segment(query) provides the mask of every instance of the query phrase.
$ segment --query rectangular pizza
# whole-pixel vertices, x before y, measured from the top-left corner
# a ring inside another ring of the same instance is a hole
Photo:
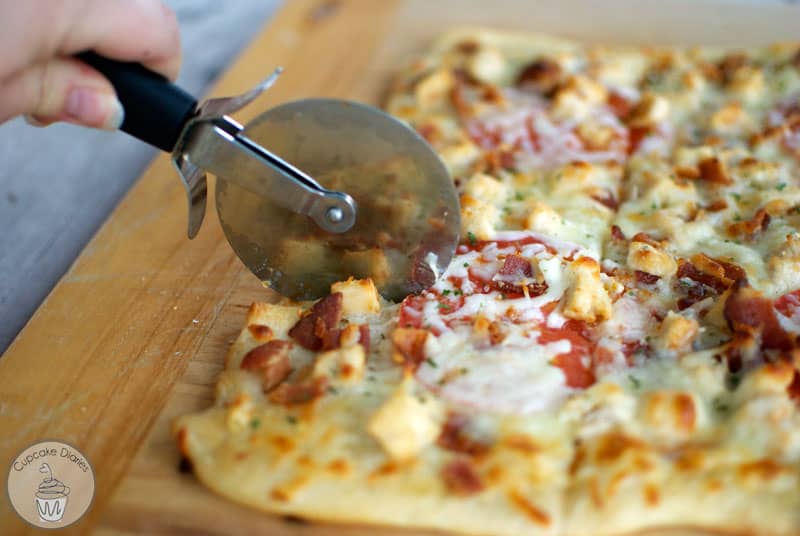
[[[433,287],[398,304],[382,300],[370,279],[341,281],[319,302],[254,303],[218,381],[215,406],[174,423],[179,447],[201,482],[224,497],[267,511],[318,520],[433,528],[465,534],[601,536],[664,529],[719,534],[800,535],[800,53],[797,43],[738,50],[587,46],[555,38],[467,27],[449,32],[399,71],[385,107],[424,136],[447,165],[460,195],[462,239],[452,263]]]

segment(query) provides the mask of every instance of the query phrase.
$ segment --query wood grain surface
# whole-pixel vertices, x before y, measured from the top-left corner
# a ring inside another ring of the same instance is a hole
[[[111,534],[138,533],[322,535],[410,534],[406,531],[320,525],[263,515],[217,497],[177,470],[179,457],[168,427],[176,415],[207,407],[227,347],[239,329],[249,303],[273,297],[239,262],[227,245],[211,207],[197,239],[186,240],[186,202],[183,190],[165,154],[145,173],[0,360],[0,467],[5,468],[22,448],[44,438],[63,440],[81,448],[93,465],[97,481],[96,501],[86,517],[66,532]],[[587,0],[494,2],[446,0],[291,0],[216,86],[214,95],[232,95],[246,90],[279,64],[287,70],[273,90],[237,117],[245,122],[270,105],[306,96],[336,96],[377,103],[391,72],[411,53],[422,50],[431,37],[449,27],[466,23],[555,33],[583,39],[605,41],[749,44],[793,37],[799,6],[734,2],[721,9],[722,2],[644,2],[608,0],[601,14],[587,9]],[[16,535],[34,531],[14,515],[5,493],[0,493],[0,533]]]

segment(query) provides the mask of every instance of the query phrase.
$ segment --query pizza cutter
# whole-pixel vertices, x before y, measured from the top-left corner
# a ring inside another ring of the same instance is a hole
[[[111,80],[126,113],[121,130],[170,153],[188,194],[189,207],[188,236],[193,239],[203,222],[206,204],[206,172],[216,175],[216,208],[226,239],[246,266],[265,284],[293,299],[315,299],[328,293],[331,283],[352,277],[372,278],[384,298],[397,301],[432,285],[452,261],[460,228],[458,199],[447,169],[432,148],[412,129],[382,111],[364,104],[332,99],[305,99],[286,103],[268,110],[243,127],[229,116],[250,103],[275,83],[279,70],[250,91],[237,97],[212,99],[199,105],[191,95],[138,64],[117,62],[88,51],[77,56]]]

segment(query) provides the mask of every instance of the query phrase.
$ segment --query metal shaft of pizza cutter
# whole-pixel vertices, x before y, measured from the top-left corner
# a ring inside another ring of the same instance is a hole
[[[211,121],[200,123],[191,133],[184,147],[185,153],[192,163],[224,180],[230,181],[252,192],[270,199],[277,204],[289,210],[312,218],[319,227],[331,233],[344,233],[354,225],[356,217],[356,202],[347,193],[328,190],[324,188],[306,173],[241,134],[243,127],[228,116]]]

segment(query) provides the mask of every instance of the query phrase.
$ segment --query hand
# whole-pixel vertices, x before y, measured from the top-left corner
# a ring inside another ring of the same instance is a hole
[[[180,63],[180,50],[178,26],[174,13],[159,0],[0,0],[0,119],[0,123],[23,113],[32,124],[44,125],[57,121],[65,121],[98,128],[115,129],[122,123],[123,111],[112,86],[100,73],[71,57],[75,53],[91,49],[112,59],[139,62],[173,80],[177,75]]]

